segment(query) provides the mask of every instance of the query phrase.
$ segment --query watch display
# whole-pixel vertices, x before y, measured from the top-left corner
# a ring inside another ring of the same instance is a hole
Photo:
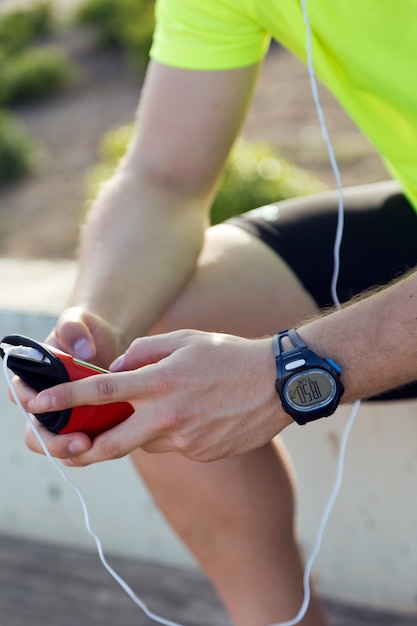
[[[293,375],[286,383],[284,389],[284,393],[288,403],[296,410],[305,411],[309,411],[313,408],[318,408],[326,405],[333,400],[336,393],[336,385],[333,377],[325,371],[317,369],[312,369],[307,372],[303,372]]]

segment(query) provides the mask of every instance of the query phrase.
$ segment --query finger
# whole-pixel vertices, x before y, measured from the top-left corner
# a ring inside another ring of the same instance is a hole
[[[27,408],[29,401],[35,398],[37,392],[27,384],[23,382],[21,378],[14,376],[12,379],[12,383],[16,394],[18,397],[24,408]],[[9,397],[12,402],[16,403],[15,397],[12,391],[9,386],[8,391]]]
[[[126,352],[110,365],[110,370],[115,372],[136,369],[143,366],[159,362],[187,344],[192,336],[199,334],[198,331],[181,330],[165,334],[143,337],[135,340],[126,351]]]
[[[80,359],[87,361],[93,359],[96,353],[96,348],[94,338],[87,322],[85,313],[81,308],[73,307],[63,312],[60,318],[54,333],[51,337],[51,341],[54,341],[53,345],[55,345],[64,351],[73,355]]]
[[[28,402],[28,408],[33,413],[42,413],[48,411],[57,411],[84,405],[101,405],[121,401],[133,401],[156,391],[162,383],[158,383],[159,378],[155,364],[143,368],[139,371],[95,375],[73,382],[60,384],[42,391]]]
[[[34,421],[35,426],[41,438],[50,454],[55,458],[64,459],[70,458],[84,453],[91,448],[92,443],[89,437],[84,433],[72,433],[64,435],[58,435],[49,431],[35,420]],[[44,454],[43,447],[30,426],[27,426],[25,432],[25,445],[33,452]]]
[[[151,421],[136,413],[124,422],[113,428],[99,435],[93,440],[92,445],[87,451],[77,456],[72,456],[64,461],[66,465],[81,467],[100,462],[118,459],[126,456],[136,449],[145,446],[144,449],[155,452],[168,452],[174,449],[170,443],[168,438],[159,437],[153,440],[154,432],[154,428]]]

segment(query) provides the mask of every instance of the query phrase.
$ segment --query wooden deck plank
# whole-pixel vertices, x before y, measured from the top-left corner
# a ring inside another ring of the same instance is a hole
[[[153,623],[132,601],[104,569],[95,552],[51,544],[46,544],[0,535],[0,626],[112,626],[147,626]],[[152,611],[165,618],[189,626],[231,626],[209,584],[199,572],[137,561],[118,557],[107,557],[110,563],[141,597]],[[376,612],[331,602],[324,602],[332,626],[417,626],[417,618]]]
[[[0,536],[0,626],[85,626],[147,626],[152,623],[132,601],[105,570],[94,552]],[[195,626],[208,623],[207,615],[214,626],[227,624],[222,610],[209,586],[202,577],[188,570],[181,570],[127,559],[107,557],[110,564],[134,589],[154,612],[166,618]]]

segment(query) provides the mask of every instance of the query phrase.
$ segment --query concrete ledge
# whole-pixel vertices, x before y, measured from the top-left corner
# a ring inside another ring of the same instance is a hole
[[[416,404],[413,400],[393,403],[363,404],[350,437],[343,486],[330,520],[314,572],[319,590],[326,597],[382,609],[414,614],[416,610],[417,571],[417,503],[414,495],[417,478]],[[24,538],[62,542],[81,547],[92,545],[84,529],[81,510],[76,497],[46,460],[27,451],[22,440],[24,418],[8,400],[5,381],[0,377],[2,436],[0,460],[1,484],[0,532]],[[105,550],[115,554],[179,566],[196,567],[194,561],[165,523],[127,459],[69,472],[85,494],[91,511],[92,525],[103,540]],[[42,341],[54,323],[56,314],[65,304],[75,273],[74,263],[45,261],[27,262],[3,259],[0,263],[1,292],[0,299],[0,334],[21,333]],[[306,554],[310,554],[319,522],[334,481],[339,445],[350,407],[342,407],[336,416],[302,428],[290,427],[283,436],[294,462],[299,488],[299,526],[301,541]]]
[[[75,278],[76,266],[73,261],[61,260],[52,261],[46,260],[34,260],[30,261],[18,259],[2,258],[0,262],[0,310],[5,311],[44,314],[57,314],[65,305]]]
[[[3,427],[0,460],[0,475],[8,478],[0,482],[0,532],[36,540],[71,543],[80,547],[91,547],[91,540],[84,528],[81,507],[73,491],[62,480],[53,466],[45,459],[29,452],[23,444],[24,418],[17,408],[9,401],[6,382],[1,374],[0,387],[1,418]],[[154,505],[148,493],[127,458],[122,460],[83,469],[73,469],[69,473],[85,495],[91,512],[92,525],[102,539],[105,549],[117,554],[185,566],[195,566],[193,560],[171,531]],[[75,264],[70,261],[28,261],[13,259],[0,259],[0,335],[18,333],[42,342],[56,322],[56,315],[66,304],[75,276]]]

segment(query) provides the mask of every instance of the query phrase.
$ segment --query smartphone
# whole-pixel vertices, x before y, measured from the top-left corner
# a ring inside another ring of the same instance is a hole
[[[103,369],[79,360],[64,352],[49,345],[37,342],[21,335],[8,335],[3,338],[0,344],[0,355],[2,359],[8,352],[7,365],[9,369],[31,387],[38,392],[61,383],[73,381],[108,372]],[[39,422],[52,432],[59,434],[81,431],[93,438],[99,434],[119,424],[129,417],[135,410],[129,402],[118,402],[98,406],[88,405],[57,411],[34,414]]]

